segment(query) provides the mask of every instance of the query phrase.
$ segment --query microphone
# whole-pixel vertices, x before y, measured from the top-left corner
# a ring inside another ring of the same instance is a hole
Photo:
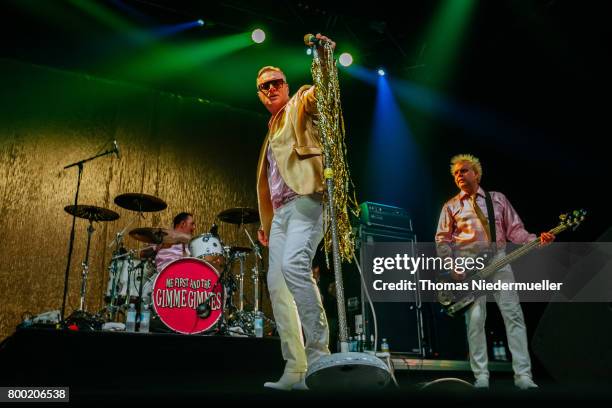
[[[118,144],[116,140],[113,141],[114,152],[116,155],[119,160],[120,158],[120,152]]]
[[[199,304],[196,309],[197,316],[203,319],[208,318],[211,312],[210,300],[212,296],[202,303]]]

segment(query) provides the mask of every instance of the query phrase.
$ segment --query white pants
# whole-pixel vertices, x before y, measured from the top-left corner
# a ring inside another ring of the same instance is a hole
[[[524,375],[531,377],[531,363],[529,355],[525,321],[516,291],[502,291],[494,293],[494,298],[501,312],[504,322],[509,347],[512,357],[512,363],[515,376]],[[466,314],[467,331],[470,354],[470,364],[475,377],[489,377],[487,347],[485,331],[486,309],[486,296],[480,296],[468,310]],[[514,282],[514,276],[509,265],[493,274],[493,281]]]
[[[269,241],[269,266],[267,280],[274,316],[281,342],[282,355],[286,362],[285,372],[306,372],[308,366],[322,356],[330,354],[328,346],[329,332],[326,316],[322,304],[321,297],[312,274],[311,265],[317,247],[323,236],[323,208],[321,202],[308,196],[300,196],[276,210],[273,217]],[[302,335],[301,324],[304,330],[305,344]]]

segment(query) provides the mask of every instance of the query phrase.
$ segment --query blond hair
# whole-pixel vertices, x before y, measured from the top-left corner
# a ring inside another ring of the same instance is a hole
[[[450,169],[451,175],[455,176],[453,172],[453,167],[458,163],[464,162],[468,162],[477,175],[477,180],[479,184],[482,177],[482,166],[479,159],[475,156],[470,154],[457,154],[451,158],[450,163]]]
[[[256,79],[256,84],[259,77],[265,72],[269,71],[273,71],[280,72],[283,76],[284,81],[286,82],[286,77],[284,73],[280,68],[273,66],[263,66],[258,72]]]

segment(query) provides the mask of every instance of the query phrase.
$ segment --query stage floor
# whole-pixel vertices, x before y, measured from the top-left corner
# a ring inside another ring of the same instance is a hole
[[[407,400],[450,402],[460,398],[467,401],[496,399],[502,396],[507,399],[577,399],[580,395],[598,399],[608,399],[609,395],[603,390],[573,393],[570,388],[547,384],[534,392],[517,392],[512,383],[512,374],[505,362],[492,373],[492,389],[488,392],[476,392],[455,380],[472,381],[468,363],[448,360],[424,360],[392,355],[399,388],[392,384],[385,390],[374,392],[359,390],[323,394],[311,391],[286,393],[263,388],[263,382],[278,379],[284,367],[278,338],[258,338],[142,333],[75,331],[31,328],[18,330],[0,345],[0,386],[69,386],[71,402],[111,401],[116,402],[151,401],[161,403],[167,402],[220,400],[250,404],[256,401],[293,399],[324,401],[358,398],[371,403],[383,400]],[[434,380],[447,379],[427,388],[422,387]]]

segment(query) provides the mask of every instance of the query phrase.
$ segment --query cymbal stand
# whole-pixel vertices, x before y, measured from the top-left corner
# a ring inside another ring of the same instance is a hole
[[[93,222],[89,219],[89,225],[87,229],[88,235],[86,251],[85,259],[82,263],[82,278],[80,296],[80,302],[79,311],[84,312],[85,310],[85,299],[89,265],[88,266],[90,248],[91,238],[94,231]]]
[[[244,266],[246,253],[240,252],[235,254],[235,257],[238,258],[240,265],[240,272],[238,276],[239,298],[238,311],[241,312],[244,310],[244,274],[245,276]]]
[[[244,231],[252,245],[255,256],[255,264],[252,270],[253,274],[252,276],[254,289],[254,310],[252,316],[251,314],[253,320],[258,317],[258,315],[262,317],[264,321],[268,323],[270,326],[275,327],[276,325],[275,321],[269,318],[261,311],[259,311],[259,295],[260,291],[259,284],[259,275],[260,277],[259,269],[260,263],[263,270],[263,257],[261,252],[261,248],[252,238],[245,227]]]
[[[254,265],[252,269],[252,276],[254,291],[254,311],[256,314],[259,310],[259,262],[263,259],[261,253],[261,249],[257,243],[256,244],[252,238],[245,227],[244,231],[252,245],[256,257]]]
[[[221,280],[223,280],[225,298],[224,305],[224,311],[228,312],[230,315],[235,312],[236,308],[233,301],[233,294],[236,289],[236,283],[234,277],[231,273],[231,267],[234,261],[234,257],[231,253],[231,246],[224,246],[223,249],[224,253],[224,257],[227,261],[224,266],[223,270],[221,273]]]

